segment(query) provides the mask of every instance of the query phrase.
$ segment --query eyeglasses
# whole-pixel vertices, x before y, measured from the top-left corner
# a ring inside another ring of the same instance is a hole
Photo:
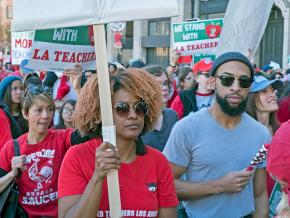
[[[29,86],[27,92],[28,92],[34,95],[45,94],[52,95],[52,89],[49,87],[45,86],[41,87],[43,86]]]
[[[63,110],[64,113],[73,113],[74,111],[74,109],[71,109],[64,107]]]
[[[186,76],[184,80],[188,80],[189,81],[193,79],[193,76],[189,75],[187,76]]]
[[[235,81],[235,77],[226,75],[222,75],[218,76],[215,76],[221,80],[221,84],[226,87],[231,87],[229,86],[233,85],[234,81]],[[243,76],[238,79],[239,81],[239,86],[242,88],[249,88],[251,85],[253,81],[252,79],[246,76]]]
[[[198,73],[198,75],[202,75],[206,78],[209,78],[210,76],[210,74],[206,73]]]
[[[164,86],[171,87],[173,83],[169,81],[165,81],[165,82],[159,84],[163,87]]]
[[[148,104],[145,102],[137,102],[136,104],[132,105],[132,106],[133,109],[137,116],[146,116],[148,113]],[[118,115],[123,117],[128,116],[131,107],[128,103],[124,102],[119,102],[118,104],[114,106],[114,108],[116,111]]]

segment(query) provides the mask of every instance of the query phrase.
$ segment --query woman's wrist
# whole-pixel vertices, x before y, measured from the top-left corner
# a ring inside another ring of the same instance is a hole
[[[99,176],[94,173],[91,179],[91,181],[95,184],[102,182],[103,182],[104,178],[105,177],[101,177]]]
[[[17,169],[12,169],[8,174],[9,179],[13,180],[17,175]]]

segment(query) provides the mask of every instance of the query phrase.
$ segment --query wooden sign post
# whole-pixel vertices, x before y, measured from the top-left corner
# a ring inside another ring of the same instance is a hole
[[[111,100],[109,71],[108,71],[106,46],[105,33],[105,28],[103,24],[93,25],[94,32],[94,36],[96,59],[96,66],[98,74],[98,80],[100,101],[101,107],[102,129],[103,141],[108,142],[116,146],[116,138],[115,127],[113,123],[112,104]],[[118,170],[113,170],[109,172],[107,177],[108,189],[110,210],[112,218],[117,218],[121,217],[121,207],[119,185],[118,174]]]

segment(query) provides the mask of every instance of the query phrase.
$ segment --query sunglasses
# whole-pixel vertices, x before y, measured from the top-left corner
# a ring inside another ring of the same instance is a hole
[[[27,91],[28,92],[34,95],[44,94],[51,95],[52,95],[52,89],[49,87],[45,86],[41,87],[43,86],[30,86]]]
[[[148,104],[145,102],[137,102],[136,104],[132,105],[132,107],[137,116],[146,116],[148,113]],[[130,111],[131,106],[127,103],[123,102],[119,102],[118,104],[114,106],[114,108],[116,111],[118,115],[123,117],[128,116],[128,115]]]
[[[229,86],[233,85],[234,81],[235,81],[235,77],[226,75],[222,75],[218,76],[215,76],[221,80],[221,84],[226,87],[231,87]],[[253,81],[254,80],[246,76],[245,76],[238,78],[239,82],[239,86],[242,88],[249,88],[251,85]]]

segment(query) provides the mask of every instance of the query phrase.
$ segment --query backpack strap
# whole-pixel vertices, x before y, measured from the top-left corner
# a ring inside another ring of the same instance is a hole
[[[15,139],[13,140],[14,144],[14,156],[20,156],[20,151],[19,144],[17,139]]]
[[[14,156],[20,156],[20,151],[19,144],[17,139],[15,139],[14,141],[13,139],[14,147]],[[0,178],[6,175],[8,172],[7,172],[0,168]],[[21,171],[19,170],[18,178],[20,177]]]
[[[20,156],[21,155],[20,152],[19,144],[17,139],[15,139],[13,140],[14,144],[14,156]],[[21,174],[21,172],[18,168],[18,173],[17,178],[19,181]]]

